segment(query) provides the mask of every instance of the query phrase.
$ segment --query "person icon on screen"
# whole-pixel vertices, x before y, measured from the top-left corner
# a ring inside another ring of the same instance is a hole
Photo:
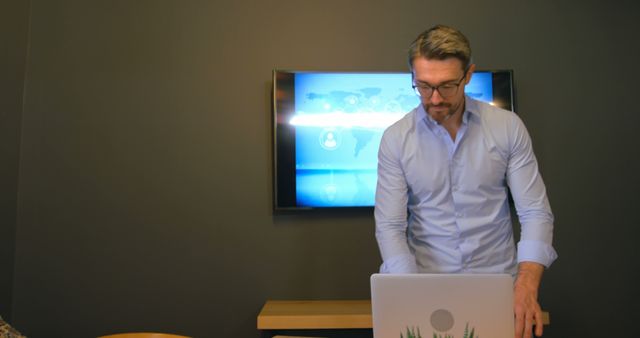
[[[337,142],[336,140],[333,132],[328,132],[325,136],[324,144],[325,148],[332,149],[336,147],[337,146]]]
[[[327,201],[332,202],[336,199],[337,191],[338,193],[338,188],[336,185],[331,183],[332,184],[327,184],[324,189],[324,193],[325,191]]]

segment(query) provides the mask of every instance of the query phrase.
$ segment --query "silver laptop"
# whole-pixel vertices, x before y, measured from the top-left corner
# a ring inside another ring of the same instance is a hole
[[[511,275],[505,274],[375,274],[371,276],[372,316],[374,338],[479,338],[514,338],[513,290],[513,279]]]

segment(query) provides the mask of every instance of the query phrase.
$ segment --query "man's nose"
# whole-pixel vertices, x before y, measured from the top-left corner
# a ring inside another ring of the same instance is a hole
[[[443,102],[443,98],[440,94],[438,90],[434,89],[431,96],[429,100],[431,104],[437,105]]]

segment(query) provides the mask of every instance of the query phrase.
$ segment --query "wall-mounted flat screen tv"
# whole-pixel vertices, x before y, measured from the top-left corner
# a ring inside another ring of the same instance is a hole
[[[379,143],[384,130],[418,105],[419,99],[412,89],[411,73],[339,72],[319,72],[274,70],[273,75],[274,153],[274,210],[283,210],[327,208],[373,207],[377,177],[377,155]],[[495,71],[476,71],[464,91],[471,97],[488,102],[505,109],[514,110],[514,95],[512,70]]]

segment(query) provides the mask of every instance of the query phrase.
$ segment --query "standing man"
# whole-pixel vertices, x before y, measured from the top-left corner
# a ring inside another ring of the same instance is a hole
[[[516,276],[514,288],[515,337],[531,337],[534,320],[536,336],[542,335],[542,312],[537,300],[539,284],[545,267],[549,267],[557,256],[552,246],[553,217],[527,130],[517,115],[465,96],[464,88],[469,82],[476,65],[472,63],[469,42],[460,31],[440,24],[420,34],[410,47],[409,60],[414,88],[421,101],[419,106],[385,131],[379,150],[378,179],[375,207],[376,235],[383,260],[381,273],[508,273]],[[508,198],[508,188],[512,195],[522,228],[516,255]]]

